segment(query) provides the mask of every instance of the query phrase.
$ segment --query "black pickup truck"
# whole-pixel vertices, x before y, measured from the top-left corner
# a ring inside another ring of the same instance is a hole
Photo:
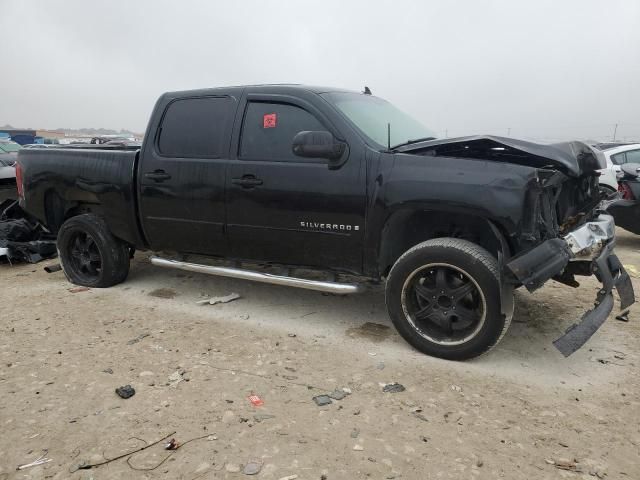
[[[565,356],[574,352],[595,332],[613,309],[613,288],[617,289],[623,309],[635,301],[630,279],[613,253],[615,226],[599,193],[597,169],[605,167],[599,153],[580,141],[548,146],[493,136],[438,139],[425,127],[389,103],[370,94],[288,84],[207,89],[164,94],[155,105],[141,150],[121,148],[21,150],[16,173],[21,206],[57,234],[58,251],[66,277],[73,283],[93,287],[109,287],[127,279],[130,258],[136,249],[158,252],[150,258],[154,265],[345,294],[384,282],[389,316],[404,339],[424,353],[448,359],[467,359],[488,351],[505,334],[513,315],[513,289],[523,286],[531,292],[551,279],[576,287],[575,275],[596,275],[602,285],[591,311],[554,343]],[[247,268],[248,261],[268,268]],[[313,269],[327,274],[321,279]]]

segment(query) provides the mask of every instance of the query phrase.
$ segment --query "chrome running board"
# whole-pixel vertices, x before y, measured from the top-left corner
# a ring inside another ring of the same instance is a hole
[[[262,273],[254,271],[225,267],[204,265],[161,258],[153,255],[150,259],[152,264],[157,266],[213,275],[254,281],[279,285],[295,287],[306,289],[339,294],[347,294],[358,293],[364,291],[363,285],[320,281]]]

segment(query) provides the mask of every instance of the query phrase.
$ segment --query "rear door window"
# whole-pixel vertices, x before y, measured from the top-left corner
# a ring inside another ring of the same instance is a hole
[[[626,153],[626,162],[629,163],[640,163],[640,149],[636,150],[628,151]]]
[[[218,158],[223,154],[225,134],[230,117],[233,113],[232,107],[233,103],[229,97],[201,97],[174,100],[166,108],[159,132],[157,145],[159,153],[163,156],[172,157],[199,158]]]
[[[288,161],[300,162],[307,160],[294,155],[292,151],[292,142],[296,134],[302,131],[326,131],[326,129],[314,115],[299,107],[290,104],[257,102],[250,102],[245,113],[241,138],[239,156],[243,158],[263,160]]]

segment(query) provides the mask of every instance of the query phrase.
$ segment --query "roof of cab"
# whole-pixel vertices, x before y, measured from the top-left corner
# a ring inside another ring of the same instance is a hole
[[[219,92],[240,91],[238,90],[249,89],[257,92],[268,93],[282,93],[291,92],[296,90],[300,90],[318,94],[333,92],[363,93],[347,89],[332,87],[314,86],[298,84],[282,84],[262,84],[207,88],[190,90],[168,92],[164,94],[173,97],[208,94]]]

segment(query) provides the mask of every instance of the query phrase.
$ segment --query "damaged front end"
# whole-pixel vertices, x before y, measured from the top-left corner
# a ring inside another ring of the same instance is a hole
[[[559,338],[553,342],[557,349],[566,357],[580,349],[605,321],[614,307],[613,289],[616,289],[620,298],[620,307],[623,311],[635,302],[633,287],[629,276],[613,251],[615,246],[615,224],[612,216],[602,212],[594,219],[585,223],[561,237],[549,239],[524,254],[513,259],[505,266],[515,279],[531,292],[543,285],[550,278],[575,287],[579,286],[573,275],[594,275],[602,284],[602,288],[598,291],[593,309],[588,311]]]

